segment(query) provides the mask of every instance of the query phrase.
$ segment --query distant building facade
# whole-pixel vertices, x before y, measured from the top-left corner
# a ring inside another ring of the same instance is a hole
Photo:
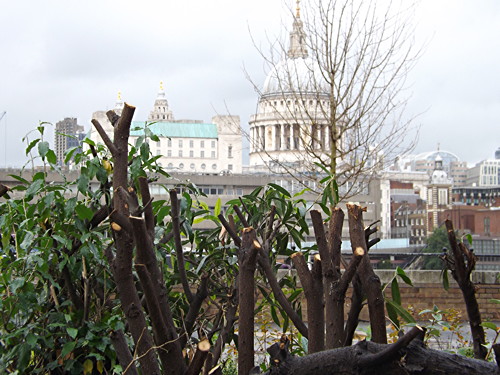
[[[74,147],[81,148],[82,142],[86,135],[84,132],[84,127],[78,124],[76,118],[69,117],[62,120],[56,123],[54,141],[54,146],[57,159],[59,165],[68,164],[71,162],[69,161],[68,163],[64,163],[66,151]]]
[[[467,186],[492,187],[496,186],[500,186],[500,159],[491,159],[489,160],[484,160],[478,163],[467,171]]]
[[[321,86],[321,75],[316,62],[308,56],[308,49],[306,45],[306,38],[298,9],[294,18],[293,27],[290,33],[290,42],[287,56],[270,71],[265,80],[258,102],[256,114],[251,116],[249,123],[250,127],[250,153],[249,166],[252,171],[269,171],[279,173],[286,173],[286,168],[290,167],[295,171],[306,171],[311,169],[312,162],[310,154],[305,151],[306,147],[312,150],[319,155],[326,155],[330,147],[330,127],[328,126],[330,94],[327,88]]]
[[[428,218],[427,223],[427,232],[430,233],[441,224],[440,218],[440,214],[446,210],[451,209],[452,201],[451,197],[452,195],[452,181],[444,170],[442,161],[438,156],[435,161],[435,168],[431,176],[430,182],[427,188],[427,214]]]
[[[214,116],[211,123],[207,123],[197,120],[175,120],[173,113],[168,104],[162,84],[147,121],[133,121],[131,127],[130,140],[132,144],[141,136],[145,134],[146,125],[151,133],[159,137],[159,141],[148,140],[150,149],[153,155],[159,156],[158,162],[168,171],[173,171],[183,173],[223,174],[242,173],[242,137],[239,116]],[[113,128],[104,111],[98,111],[93,114],[93,118],[97,119],[108,134],[112,134]],[[102,143],[102,139],[93,127],[90,136],[91,140]],[[120,113],[124,103],[119,100],[114,111]]]
[[[413,155],[404,155],[400,156],[394,166],[394,169],[400,171],[408,171],[425,172],[430,176],[434,172],[435,168],[436,159],[441,160],[443,169],[451,179],[454,187],[467,186],[467,162],[459,160],[458,156],[448,151],[437,149],[439,150]]]

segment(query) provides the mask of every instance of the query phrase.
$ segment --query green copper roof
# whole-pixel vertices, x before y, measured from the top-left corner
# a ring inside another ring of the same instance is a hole
[[[215,124],[207,123],[183,123],[161,122],[157,122],[147,126],[156,135],[161,137],[182,138],[218,138],[217,128]],[[132,121],[130,136],[139,136],[144,134],[142,129],[146,126],[144,121]],[[139,130],[133,130],[139,128]]]

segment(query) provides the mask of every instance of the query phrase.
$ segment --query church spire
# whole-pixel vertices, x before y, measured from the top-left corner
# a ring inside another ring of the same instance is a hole
[[[308,54],[306,43],[306,37],[305,33],[303,29],[303,24],[300,18],[300,1],[298,0],[296,2],[296,16],[295,14],[292,30],[290,34],[290,45],[287,54],[289,58],[307,58]]]

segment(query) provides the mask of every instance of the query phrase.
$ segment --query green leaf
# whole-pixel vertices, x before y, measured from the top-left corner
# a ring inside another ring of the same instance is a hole
[[[81,193],[85,195],[87,192],[89,184],[89,178],[85,175],[82,174],[78,179],[78,189]]]
[[[34,347],[36,345],[37,341],[37,336],[32,333],[28,333],[26,337],[26,342],[32,347]]]
[[[218,217],[217,216],[221,213],[221,207],[222,203],[220,198],[218,198],[215,205],[214,212],[214,216]]]
[[[47,161],[51,164],[56,164],[57,162],[57,157],[54,151],[52,150],[48,150],[47,155],[46,153]]]
[[[92,209],[89,208],[82,204],[80,204],[75,207],[75,210],[79,218],[83,220],[88,220],[92,219],[93,215],[93,213]]]
[[[413,286],[413,285],[410,278],[408,277],[403,269],[398,266],[396,269],[396,271],[397,275],[401,277],[405,283],[411,286]]]
[[[445,268],[442,272],[442,279],[443,287],[447,292],[449,289],[449,285],[448,270],[446,269]]]
[[[280,326],[280,321],[278,316],[276,312],[276,310],[274,306],[271,306],[271,314],[273,321],[276,325]]]
[[[73,351],[76,346],[77,342],[75,341],[71,341],[73,342],[69,342],[65,343],[61,352],[60,357],[63,358]]]
[[[500,299],[489,299],[489,302],[496,303],[496,304],[500,304]]]
[[[273,188],[279,192],[286,197],[291,197],[291,195],[287,190],[280,186],[274,183],[268,183],[268,187],[269,186]]]
[[[397,329],[399,330],[400,328],[400,323],[398,317],[397,310],[388,303],[388,301],[386,301],[386,308],[388,315],[389,318],[396,328]]]
[[[467,239],[469,243],[469,245],[472,245],[473,239],[471,234],[469,233],[464,236],[467,238]]]
[[[392,300],[398,304],[401,305],[401,299],[399,287],[396,277],[395,279],[394,277],[391,283]]]
[[[481,325],[486,328],[493,329],[491,330],[497,331],[498,327],[492,322],[482,322]]]
[[[31,141],[27,148],[26,149],[26,155],[30,154],[29,153],[40,140],[41,139],[34,139],[36,140]]]
[[[44,183],[44,181],[39,179],[33,182],[26,191],[26,199],[32,199],[33,195],[34,195],[40,190]]]
[[[397,312],[399,316],[403,319],[408,323],[414,323],[416,322],[409,312],[400,305],[391,300],[386,300],[386,303],[390,304]]]
[[[71,327],[67,327],[66,330],[69,336],[73,339],[75,339],[78,334],[78,329]]]
[[[39,155],[43,158],[41,159],[45,158],[46,155],[50,148],[49,143],[45,141],[38,143],[38,149]]]

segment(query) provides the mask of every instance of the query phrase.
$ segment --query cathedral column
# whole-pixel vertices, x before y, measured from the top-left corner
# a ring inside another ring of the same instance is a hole
[[[287,149],[286,148],[286,139],[285,141],[286,125],[284,124],[280,124],[282,125],[277,125],[281,127],[281,145],[280,149],[283,150]]]

